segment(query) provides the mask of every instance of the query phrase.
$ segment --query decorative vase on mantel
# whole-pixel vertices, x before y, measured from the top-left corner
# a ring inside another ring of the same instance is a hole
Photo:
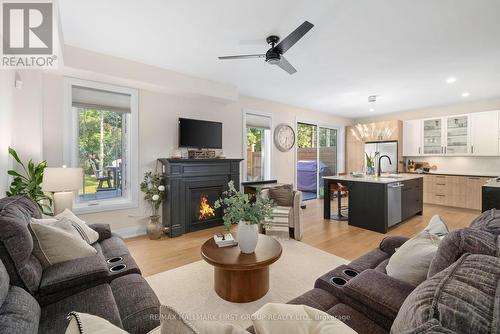
[[[239,221],[237,229],[237,239],[239,248],[241,252],[247,254],[251,254],[255,251],[258,241],[258,224],[250,224],[249,222]]]
[[[149,238],[149,239],[154,240],[160,239],[163,233],[163,226],[160,217],[162,216],[158,215],[152,215],[151,217],[150,215],[150,220],[148,225],[147,228],[147,234]]]

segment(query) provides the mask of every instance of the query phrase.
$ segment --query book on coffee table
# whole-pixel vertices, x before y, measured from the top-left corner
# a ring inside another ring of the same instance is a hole
[[[237,245],[238,243],[233,237],[231,233],[227,233],[229,234],[215,234],[214,236],[214,240],[218,247],[225,247]]]

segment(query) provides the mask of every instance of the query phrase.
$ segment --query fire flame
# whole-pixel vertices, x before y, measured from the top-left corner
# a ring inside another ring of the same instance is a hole
[[[201,198],[199,214],[199,218],[200,220],[215,216],[215,209],[211,207],[208,203],[208,200],[206,195],[204,193]]]

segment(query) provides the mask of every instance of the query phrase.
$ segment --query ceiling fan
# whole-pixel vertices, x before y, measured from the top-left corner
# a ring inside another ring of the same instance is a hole
[[[308,31],[314,27],[314,25],[307,21],[306,21],[297,28],[280,42],[280,38],[278,36],[272,35],[266,38],[267,43],[272,47],[264,54],[253,54],[243,55],[225,56],[217,57],[222,60],[239,59],[264,58],[268,64],[276,65],[290,74],[293,74],[298,71],[289,63],[283,55],[285,53],[303,37]]]

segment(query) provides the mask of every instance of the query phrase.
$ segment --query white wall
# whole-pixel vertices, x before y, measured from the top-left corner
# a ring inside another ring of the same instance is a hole
[[[92,62],[85,63],[85,70],[75,67],[81,60],[81,55],[72,47],[71,52],[65,54],[65,64],[72,67],[53,74],[43,73],[41,90],[43,97],[43,156],[50,166],[60,166],[63,162],[64,75],[131,87],[139,89],[139,159],[141,178],[144,171],[154,169],[158,158],[169,156],[172,149],[177,147],[178,118],[182,116],[223,122],[223,151],[228,158],[242,158],[243,133],[242,124],[242,110],[247,109],[264,112],[273,115],[273,124],[286,123],[294,126],[297,118],[306,119],[320,123],[343,126],[351,122],[347,119],[341,118],[330,114],[314,112],[252,97],[232,95],[233,87],[217,84],[213,87],[206,80],[189,77],[185,81],[181,75],[158,69],[162,74],[162,78],[152,74],[150,66],[145,65],[144,76],[140,76],[141,65],[128,60],[92,53]],[[113,230],[118,230],[124,235],[131,235],[144,232],[149,214],[141,199],[140,206],[135,209],[121,210],[84,215],[83,218],[89,222],[102,222],[109,223]],[[294,182],[295,168],[295,150],[284,153],[273,147],[272,176],[282,182]],[[95,68],[104,71],[102,63],[113,63],[112,69],[107,68],[105,77],[101,72],[91,72],[89,66],[96,64]],[[172,89],[171,84],[179,82],[179,90]],[[129,77],[131,65],[134,70],[133,81]],[[77,52],[78,62],[72,60]],[[164,88],[161,83],[166,83]]]
[[[8,180],[7,171],[9,168],[9,163],[8,148],[11,144],[12,136],[11,130],[12,124],[12,116],[14,109],[14,81],[15,74],[13,70],[2,70],[0,73],[0,198],[4,197],[7,189],[8,191]]]

